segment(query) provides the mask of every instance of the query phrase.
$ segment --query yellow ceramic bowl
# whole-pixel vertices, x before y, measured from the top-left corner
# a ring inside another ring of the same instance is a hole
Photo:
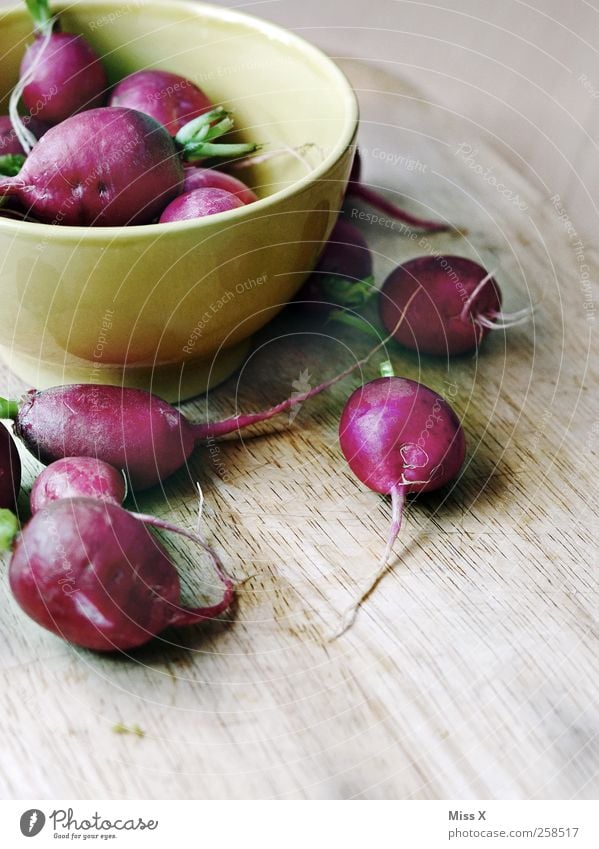
[[[227,9],[198,3],[157,0],[79,0],[75,5],[52,4],[65,30],[84,34],[103,59],[112,83],[139,68],[157,68],[176,72],[196,82],[214,101],[233,110],[240,137],[260,141],[264,151],[289,150],[237,174],[255,188],[260,200],[252,205],[196,221],[122,228],[86,228],[43,225],[0,218],[0,301],[2,305],[1,354],[17,374],[36,387],[75,382],[119,383],[147,388],[171,400],[191,396],[220,381],[235,369],[245,354],[251,334],[267,322],[299,289],[334,224],[348,177],[357,122],[357,104],[349,83],[331,60],[300,38],[267,22]],[[7,112],[7,97],[18,77],[18,67],[26,43],[31,39],[31,24],[23,7],[0,15],[0,78],[5,89],[2,112]]]

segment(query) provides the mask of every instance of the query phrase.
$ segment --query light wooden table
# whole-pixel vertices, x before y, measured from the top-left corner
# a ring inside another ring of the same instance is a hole
[[[480,357],[443,362],[390,348],[397,371],[443,391],[447,380],[458,386],[454,404],[463,417],[469,440],[468,464],[455,488],[410,503],[392,567],[361,611],[352,630],[336,642],[326,639],[354,593],[365,584],[384,545],[390,513],[388,502],[363,488],[347,471],[336,443],[336,429],[342,403],[361,378],[352,378],[301,409],[291,426],[286,420],[256,429],[243,440],[224,441],[217,456],[197,450],[190,468],[140,500],[141,508],[194,524],[193,480],[201,482],[206,495],[205,528],[242,585],[232,622],[171,633],[129,658],[103,657],[68,646],[28,621],[11,599],[5,579],[1,584],[2,746],[1,793],[12,798],[595,798],[598,792],[597,683],[599,676],[595,474],[599,427],[593,331],[599,319],[582,289],[578,227],[522,162],[516,163],[468,119],[430,103],[419,91],[362,63],[345,61],[344,66],[360,95],[366,175],[372,182],[402,191],[412,209],[445,216],[467,228],[466,236],[435,236],[423,242],[381,225],[361,223],[374,248],[379,280],[398,262],[430,250],[466,254],[497,270],[508,309],[542,299],[534,324],[490,337]],[[307,368],[312,385],[333,373],[369,347],[358,335],[287,314],[262,336],[245,369],[210,396],[213,416],[281,399]],[[186,599],[200,596],[210,575],[189,548],[177,547]],[[598,245],[582,237],[582,252],[592,280],[599,269]],[[484,174],[489,167],[512,195],[506,198]],[[2,373],[2,394],[19,390],[15,377]],[[142,728],[144,737],[113,731],[116,723]],[[477,150],[473,163],[458,148],[466,141]],[[204,400],[184,407],[185,412],[205,412]],[[27,459],[25,491],[37,467]],[[404,156],[392,166],[382,156]]]

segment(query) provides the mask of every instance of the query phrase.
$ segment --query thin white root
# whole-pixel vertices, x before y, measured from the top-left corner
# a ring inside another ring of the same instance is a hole
[[[25,125],[18,111],[18,105],[25,88],[32,79],[43,56],[46,50],[53,33],[53,28],[50,28],[42,38],[42,44],[33,64],[25,74],[18,81],[11,94],[9,101],[9,114],[13,128],[19,142],[27,155],[31,152],[32,149],[38,141],[36,137]]]
[[[503,321],[509,321],[516,320],[523,317],[531,317],[534,313],[536,306],[532,305],[510,313],[499,311],[493,311],[488,313],[486,317],[496,320]]]
[[[392,520],[387,543],[385,550],[379,561],[376,569],[369,580],[367,587],[363,590],[351,606],[344,613],[339,629],[333,633],[329,639],[334,640],[341,636],[353,625],[359,609],[375,588],[389,567],[388,561],[394,544],[400,531],[405,503],[405,488],[398,486],[391,491],[392,507]]]
[[[203,514],[204,502],[204,496],[202,488],[199,482],[196,481],[196,487],[198,491],[199,499],[198,513],[197,518],[197,522],[196,526],[198,534],[201,534],[201,526]]]
[[[482,289],[493,277],[497,270],[496,268],[481,279],[464,304],[460,315],[460,319],[466,322],[468,320],[469,311],[476,297]]]
[[[529,322],[531,315],[526,315],[516,320],[499,323],[491,320],[482,315],[477,317],[473,320],[480,326],[493,330],[504,330],[525,324]]]

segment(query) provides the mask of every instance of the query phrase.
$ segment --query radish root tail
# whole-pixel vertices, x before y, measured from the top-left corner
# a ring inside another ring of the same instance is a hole
[[[217,604],[212,606],[200,608],[177,608],[171,620],[171,624],[176,626],[193,624],[206,620],[210,620],[224,612],[230,607],[234,597],[234,585],[227,573],[218,555],[208,544],[198,531],[192,532],[166,521],[147,514],[133,513],[132,515],[143,523],[161,530],[169,531],[182,536],[192,541],[201,547],[209,556],[212,561],[217,577],[224,587],[223,599]]]
[[[332,636],[331,639],[336,639],[341,636],[353,625],[359,609],[373,591],[389,567],[389,558],[401,528],[405,502],[405,487],[396,486],[391,490],[392,510],[392,519],[386,547],[367,586],[356,599],[352,605],[348,608],[343,616],[340,627]]]

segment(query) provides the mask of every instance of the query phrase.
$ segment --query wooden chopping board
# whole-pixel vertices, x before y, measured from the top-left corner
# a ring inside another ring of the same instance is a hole
[[[417,379],[442,392],[449,382],[456,388],[453,404],[463,417],[469,443],[467,463],[455,487],[410,503],[392,566],[344,638],[330,642],[328,635],[357,591],[366,584],[382,550],[390,517],[390,504],[355,481],[340,455],[335,432],[343,402],[361,380],[375,376],[377,363],[297,411],[293,421],[274,422],[194,455],[190,467],[139,500],[138,506],[192,527],[195,519],[194,481],[201,482],[206,498],[204,528],[241,584],[232,622],[172,632],[129,657],[102,657],[65,644],[27,619],[9,595],[4,557],[1,588],[2,760],[1,792],[8,798],[597,798],[597,684],[599,677],[595,485],[599,422],[593,333],[597,319],[584,284],[599,271],[598,248],[582,241],[550,187],[485,129],[433,105],[395,78],[358,62],[344,63],[362,104],[361,140],[366,181],[398,193],[407,208],[428,217],[442,216],[464,228],[464,235],[411,235],[389,222],[356,219],[374,249],[378,282],[398,263],[432,250],[469,256],[496,270],[508,310],[541,301],[532,324],[489,337],[480,356],[448,362],[389,348],[397,373]],[[287,396],[298,381],[315,385],[367,351],[369,339],[289,310],[261,335],[244,369],[209,397],[184,406],[187,415],[218,415],[265,406]],[[211,585],[209,568],[190,547],[174,544],[187,600],[203,597]],[[38,465],[25,455],[23,506]],[[13,395],[25,387],[3,371],[0,393]],[[117,725],[140,728],[144,735],[115,732]]]

